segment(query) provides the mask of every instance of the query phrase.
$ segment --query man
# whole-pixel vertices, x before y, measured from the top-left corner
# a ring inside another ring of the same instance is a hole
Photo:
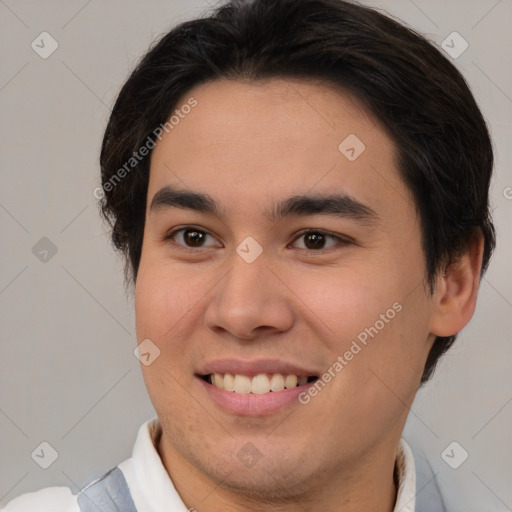
[[[75,496],[65,488],[50,488],[15,499],[5,511],[33,510],[72,511],[267,511],[420,512],[444,510],[434,482],[416,507],[415,460],[401,435],[416,391],[429,379],[438,360],[473,315],[480,277],[487,267],[495,242],[487,198],[494,157],[485,122],[462,76],[439,51],[419,35],[371,9],[340,0],[237,0],[220,7],[209,17],[182,24],[161,39],[143,59],[121,90],[106,131],[101,156],[104,216],[111,222],[113,243],[126,256],[126,277],[134,283],[137,337],[145,382],[158,417],[141,427],[132,457]]]

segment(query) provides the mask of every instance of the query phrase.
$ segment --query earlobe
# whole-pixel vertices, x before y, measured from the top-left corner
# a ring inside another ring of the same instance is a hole
[[[484,245],[483,237],[480,232],[468,246],[467,250],[459,257],[445,268],[444,272],[438,278],[434,295],[434,311],[431,319],[430,332],[435,335],[444,337],[453,335],[461,331],[470,320],[475,310],[481,270]]]

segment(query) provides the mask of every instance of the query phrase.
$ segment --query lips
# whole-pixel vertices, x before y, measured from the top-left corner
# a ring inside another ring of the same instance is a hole
[[[198,374],[204,381],[220,390],[241,394],[258,394],[277,393],[286,389],[291,389],[302,386],[312,382],[318,378],[318,373],[313,370],[301,367],[290,363],[273,360],[247,361],[233,360],[220,360],[211,363],[202,368]]]

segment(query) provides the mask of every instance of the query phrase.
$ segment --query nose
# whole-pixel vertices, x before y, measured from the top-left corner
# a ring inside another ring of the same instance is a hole
[[[292,327],[294,320],[290,291],[276,276],[276,271],[269,268],[263,255],[253,262],[249,264],[235,253],[232,267],[214,290],[205,312],[205,321],[208,327],[217,334],[228,333],[239,340],[250,340],[260,339],[264,335],[268,335],[285,332]]]

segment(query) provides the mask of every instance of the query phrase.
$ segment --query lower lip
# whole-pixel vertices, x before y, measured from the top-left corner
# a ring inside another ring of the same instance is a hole
[[[218,388],[208,383],[201,378],[197,377],[208,395],[216,404],[229,413],[237,415],[263,415],[273,413],[293,403],[300,404],[298,398],[301,393],[307,390],[312,383],[276,392],[271,392],[263,394],[255,394],[251,393],[245,394],[226,391]]]

